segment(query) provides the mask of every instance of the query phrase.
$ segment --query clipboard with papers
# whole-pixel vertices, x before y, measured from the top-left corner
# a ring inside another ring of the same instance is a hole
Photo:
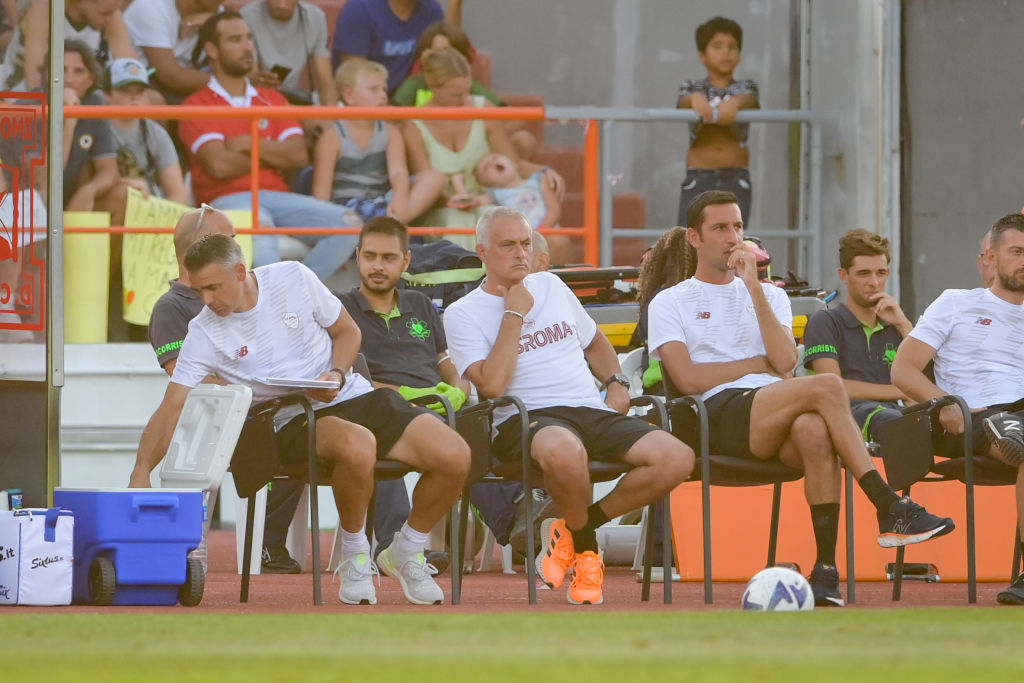
[[[253,381],[269,386],[308,389],[339,389],[340,385],[339,381],[292,378],[269,377],[256,377]]]

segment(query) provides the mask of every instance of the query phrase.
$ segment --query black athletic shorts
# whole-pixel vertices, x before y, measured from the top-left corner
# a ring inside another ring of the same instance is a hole
[[[752,403],[758,389],[730,388],[716,394],[705,401],[709,423],[709,448],[711,454],[738,457],[753,457],[750,448],[750,426]]]
[[[318,418],[326,416],[336,416],[369,429],[376,438],[378,460],[385,458],[413,419],[422,414],[433,414],[430,410],[412,404],[391,388],[380,388],[349,400],[316,410],[314,414]],[[282,461],[288,464],[302,464],[295,461],[302,460],[306,435],[306,414],[294,418],[278,431],[277,439]]]
[[[982,411],[971,414],[973,451],[976,456],[988,455],[991,443],[984,429],[983,424],[984,419],[1001,412],[1012,412],[1024,417],[1024,398],[1015,402],[991,406]],[[938,422],[937,415],[933,419],[933,434],[938,435],[937,443],[934,444],[936,452],[947,457],[963,457],[962,435],[952,435],[944,431]]]
[[[568,429],[580,439],[591,461],[619,461],[639,439],[658,428],[639,418],[626,416],[616,412],[588,407],[552,407],[529,411],[529,432],[531,440],[539,429],[549,426],[559,426]],[[498,426],[498,434],[493,443],[494,454],[500,460],[507,462],[520,460],[520,447],[521,419],[518,413]]]

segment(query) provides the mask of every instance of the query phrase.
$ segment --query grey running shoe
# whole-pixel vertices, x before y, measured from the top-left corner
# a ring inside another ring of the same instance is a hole
[[[368,553],[355,553],[341,557],[343,559],[334,573],[337,578],[340,574],[341,584],[339,591],[339,600],[345,604],[362,605],[374,605],[377,601],[373,579],[375,575],[379,577],[379,571]]]
[[[534,528],[534,538],[535,546],[531,551],[526,548],[527,533],[526,520],[526,500],[525,496],[515,504],[515,513],[511,530],[509,534],[509,542],[514,552],[522,556],[534,556],[539,550],[545,539],[541,537],[540,528],[544,519],[559,517],[557,509],[552,498],[542,489],[534,489],[533,494]]]
[[[426,561],[422,551],[410,556],[401,556],[394,551],[398,533],[396,532],[396,540],[378,555],[378,565],[384,573],[399,582],[406,598],[411,604],[432,605],[442,604],[444,600],[444,593],[432,577],[438,570]]]

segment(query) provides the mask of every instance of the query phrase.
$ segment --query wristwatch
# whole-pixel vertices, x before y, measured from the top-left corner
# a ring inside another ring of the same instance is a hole
[[[345,385],[346,379],[346,374],[344,370],[336,367],[331,369],[329,372],[335,372],[339,374],[340,378],[339,386],[339,390]]]
[[[604,381],[601,386],[601,389],[606,389],[611,383],[618,383],[628,389],[630,385],[630,380],[626,375],[620,372],[613,375]]]

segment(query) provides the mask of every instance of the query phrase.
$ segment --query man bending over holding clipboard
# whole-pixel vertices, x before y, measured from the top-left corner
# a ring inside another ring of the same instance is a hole
[[[376,458],[388,458],[407,463],[423,471],[414,492],[410,517],[394,541],[378,558],[381,568],[400,583],[407,600],[416,604],[440,604],[445,598],[422,554],[430,531],[456,500],[469,469],[469,447],[456,433],[424,409],[413,406],[392,389],[374,389],[366,379],[350,370],[362,338],[358,327],[340,303],[308,268],[297,262],[279,262],[247,271],[239,245],[228,236],[210,233],[190,246],[184,261],[192,287],[206,306],[192,321],[164,398],[143,433],[130,486],[148,486],[150,472],[163,459],[189,390],[213,372],[230,384],[251,385],[255,403],[295,390],[259,382],[271,378],[314,380],[330,385],[306,387],[317,416],[316,455],[332,465],[331,478],[342,534],[341,601],[350,604],[376,604],[373,576],[377,571],[364,530],[366,513],[374,485],[373,468]],[[278,446],[282,453],[293,451],[306,432],[298,406],[280,410],[275,417]]]

